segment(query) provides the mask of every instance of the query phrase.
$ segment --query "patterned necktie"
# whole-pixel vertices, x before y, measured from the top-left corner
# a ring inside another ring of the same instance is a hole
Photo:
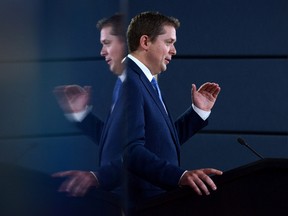
[[[162,104],[163,105],[166,112],[167,114],[167,111],[161,95],[161,92],[157,82],[155,78],[153,76],[153,80],[152,78],[151,83],[152,85],[156,91],[159,98]]]
[[[121,85],[122,85],[122,81],[120,79],[119,77],[116,81],[113,92],[112,101],[112,112],[113,110],[118,98]]]

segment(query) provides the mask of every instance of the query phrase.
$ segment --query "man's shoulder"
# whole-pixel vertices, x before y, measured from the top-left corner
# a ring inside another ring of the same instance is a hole
[[[131,82],[134,83],[138,83],[141,78],[141,72],[140,68],[139,71],[136,67],[136,69],[127,65],[126,68],[126,77],[125,81],[129,83]]]

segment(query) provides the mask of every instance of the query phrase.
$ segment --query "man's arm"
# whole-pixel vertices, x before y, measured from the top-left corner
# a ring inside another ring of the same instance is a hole
[[[207,126],[208,122],[207,118],[208,118],[219,94],[221,89],[217,83],[205,82],[197,91],[197,89],[194,83],[192,86],[191,92],[192,106],[185,112],[175,121],[175,125],[181,145],[182,144],[187,141],[193,135],[204,127]]]
[[[106,165],[101,167],[95,171],[89,171],[73,170],[63,171],[52,174],[52,177],[59,178],[65,178],[65,179],[58,189],[59,192],[64,192],[68,193],[68,195],[77,197],[81,196],[85,196],[88,191],[93,187],[101,189],[108,191],[120,186],[122,178],[122,163],[120,158],[116,158]]]
[[[77,85],[65,85],[63,86],[58,86],[54,88],[54,93],[59,105],[62,109],[66,116],[70,121],[75,123],[84,133],[86,135],[92,139],[96,144],[99,144],[103,128],[104,122],[96,116],[91,113],[91,106],[88,106],[89,101],[91,96],[91,86],[84,86],[83,88]]]
[[[92,141],[98,145],[100,141],[104,125],[104,122],[91,112],[89,112],[85,118],[80,122],[76,122],[76,126],[81,129],[84,134],[89,137]]]
[[[182,145],[184,143],[189,139],[196,133],[203,128],[208,125],[208,120],[205,120],[205,121],[196,113],[192,107],[189,107],[175,122],[174,124],[176,128],[178,135],[180,144]]]

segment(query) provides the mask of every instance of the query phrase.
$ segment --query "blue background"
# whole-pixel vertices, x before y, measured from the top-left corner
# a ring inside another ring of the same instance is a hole
[[[190,169],[208,167],[214,167],[226,171],[259,159],[235,140],[240,136],[265,157],[288,158],[288,21],[288,0],[240,0],[181,0],[168,2],[147,0],[143,1],[124,1],[108,0],[104,1],[82,0],[32,0],[20,1],[0,0],[0,96],[1,100],[0,113],[0,162],[12,163],[50,174],[56,171],[71,169],[91,170],[97,167],[98,147],[66,120],[53,95],[53,88],[58,85],[70,84],[89,85],[93,86],[93,98],[94,112],[104,120],[110,106],[114,78],[100,54],[99,32],[95,27],[98,20],[120,11],[126,13],[129,19],[140,12],[148,10],[159,11],[167,15],[177,17],[182,23],[177,32],[177,55],[159,79],[160,86],[172,115],[176,118],[191,104],[191,84],[195,83],[198,87],[207,80],[219,83],[222,89],[211,115],[209,126],[195,136],[183,146],[181,159],[183,167]]]

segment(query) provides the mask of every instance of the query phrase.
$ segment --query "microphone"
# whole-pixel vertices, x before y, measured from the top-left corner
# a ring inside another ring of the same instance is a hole
[[[238,139],[237,137],[237,140],[240,144],[245,146],[246,147],[261,159],[263,159],[265,158],[258,153],[251,147],[249,146],[243,138],[239,137]]]

